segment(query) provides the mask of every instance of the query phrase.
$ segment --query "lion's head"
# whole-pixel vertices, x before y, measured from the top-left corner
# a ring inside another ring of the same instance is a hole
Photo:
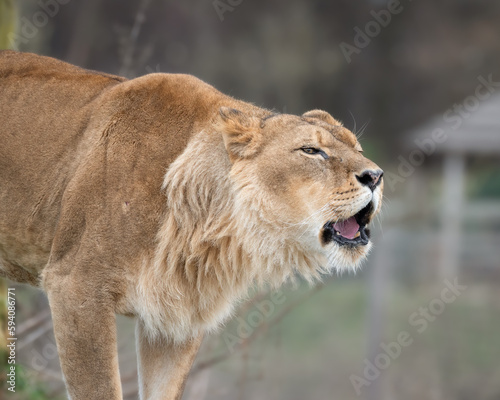
[[[196,331],[213,330],[229,315],[235,300],[242,297],[253,283],[267,283],[275,287],[298,275],[312,282],[332,270],[354,269],[367,254],[371,245],[367,227],[380,208],[382,195],[382,172],[378,166],[363,156],[361,147],[355,136],[326,112],[315,110],[300,116],[277,114],[237,101],[223,99],[220,105],[231,105],[211,110],[209,119],[193,129],[195,133],[182,153],[169,165],[163,184],[168,210],[159,232],[155,264],[143,278],[143,282],[160,281],[165,270],[169,282],[155,309],[164,311],[155,314],[149,312],[150,319],[146,323],[151,333],[167,330],[166,334],[174,338],[185,338],[187,326]]]
[[[364,157],[356,136],[325,111],[317,110],[308,112],[301,116],[273,114],[262,117],[253,115],[231,108],[222,107],[220,111],[223,127],[224,143],[232,164],[231,176],[238,187],[238,198],[259,212],[262,219],[273,224],[307,248],[323,253],[329,259],[329,266],[339,270],[355,267],[367,254],[371,246],[369,224],[380,209],[383,189],[382,178],[383,172],[376,164]]]

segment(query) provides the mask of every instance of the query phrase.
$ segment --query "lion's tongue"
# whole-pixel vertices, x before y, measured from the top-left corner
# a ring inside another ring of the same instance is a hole
[[[354,217],[352,217],[344,221],[335,223],[334,228],[338,233],[339,231],[340,235],[348,239],[354,239],[354,238],[357,233],[359,229],[359,225]]]

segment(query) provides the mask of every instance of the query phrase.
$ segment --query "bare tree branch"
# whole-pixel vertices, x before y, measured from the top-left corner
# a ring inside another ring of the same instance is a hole
[[[37,327],[47,321],[51,316],[50,310],[47,306],[47,308],[36,315],[31,317],[25,321],[20,324],[17,329],[17,335],[21,336],[25,334],[30,330]]]
[[[323,289],[324,285],[320,284],[300,298],[290,303],[277,314],[274,318],[270,320],[268,324],[262,324],[256,329],[252,333],[247,339],[235,346],[234,350],[239,351],[254,341],[259,336],[262,331],[270,329],[277,324],[297,306],[303,303]],[[232,352],[228,351],[224,353],[213,357],[196,365],[191,371],[190,376],[193,376],[202,370],[224,361],[232,356]]]
[[[43,335],[50,331],[52,328],[52,320],[49,320],[46,322],[40,327],[35,330],[31,333],[26,336],[22,341],[19,341],[18,348],[18,350],[20,350],[29,344],[33,342]]]
[[[146,19],[146,12],[152,0],[142,0],[140,3],[138,12],[137,12],[132,29],[129,36],[125,47],[122,66],[119,72],[119,75],[129,77],[132,72],[132,62],[137,42],[142,26]]]

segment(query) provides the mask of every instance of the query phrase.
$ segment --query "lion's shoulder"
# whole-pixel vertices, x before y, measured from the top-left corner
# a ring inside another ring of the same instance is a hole
[[[115,92],[123,92],[128,100],[135,101],[142,101],[147,96],[149,104],[158,99],[164,104],[168,110],[173,110],[177,108],[189,109],[196,111],[202,111],[210,108],[215,109],[222,102],[232,102],[235,100],[216,89],[211,85],[196,77],[188,74],[164,73],[153,73],[130,80],[119,86]]]

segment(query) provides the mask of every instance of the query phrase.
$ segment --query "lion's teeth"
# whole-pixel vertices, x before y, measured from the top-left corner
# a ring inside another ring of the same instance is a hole
[[[358,231],[356,235],[355,234],[354,238],[358,238],[360,236],[360,232]]]

